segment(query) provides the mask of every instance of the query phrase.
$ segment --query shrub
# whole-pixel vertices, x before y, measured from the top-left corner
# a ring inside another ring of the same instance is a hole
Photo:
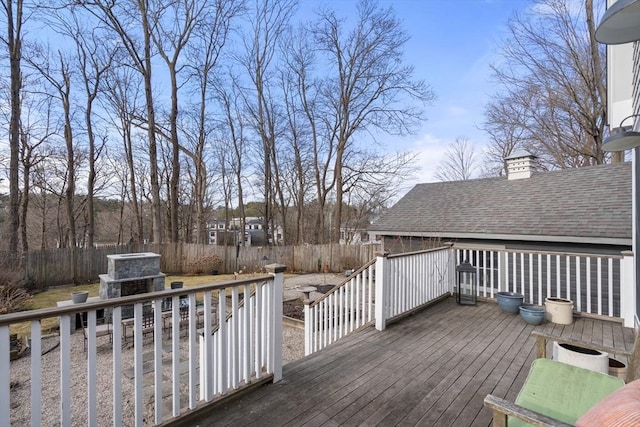
[[[222,258],[217,254],[212,254],[201,257],[194,261],[187,264],[187,273],[192,274],[210,274],[213,272],[218,272],[222,264]]]
[[[31,300],[31,296],[26,290],[14,283],[8,283],[0,286],[0,314],[5,314],[21,310],[26,309]]]
[[[21,310],[26,309],[32,298],[24,285],[23,272],[19,259],[4,252],[0,257],[0,314],[5,314]]]

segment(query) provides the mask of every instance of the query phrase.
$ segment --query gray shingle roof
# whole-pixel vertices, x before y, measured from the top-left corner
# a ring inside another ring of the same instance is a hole
[[[632,226],[632,163],[611,164],[533,174],[530,178],[509,181],[506,177],[461,181],[418,184],[368,228],[377,234],[459,237],[501,236],[514,239],[518,236],[530,236],[531,240],[545,240],[558,241],[575,242],[593,238],[593,243],[613,243],[611,239],[631,242]]]

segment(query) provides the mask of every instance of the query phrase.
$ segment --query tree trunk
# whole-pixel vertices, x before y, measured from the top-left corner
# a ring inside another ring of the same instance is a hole
[[[152,203],[152,229],[153,241],[156,243],[162,243],[162,218],[160,192],[160,187],[158,177],[157,144],[155,131],[156,125],[152,87],[151,36],[148,15],[148,0],[139,0],[138,3],[141,14],[142,27],[144,36],[144,87],[146,104],[148,128],[150,168],[150,176]]]
[[[20,89],[22,81],[21,76],[21,33],[23,14],[23,0],[17,0],[15,14],[13,8],[14,0],[5,0],[5,8],[7,15],[7,40],[9,53],[11,88],[10,102],[11,108],[9,137],[10,147],[9,182],[9,252],[16,255],[18,251],[19,205],[19,164],[20,129],[21,109]]]

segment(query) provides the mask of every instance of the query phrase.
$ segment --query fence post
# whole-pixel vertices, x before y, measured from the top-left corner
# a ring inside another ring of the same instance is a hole
[[[386,307],[389,303],[387,300],[387,294],[385,284],[386,273],[385,269],[387,262],[387,257],[389,253],[385,251],[385,252],[376,254],[375,275],[375,326],[377,330],[382,331],[386,328],[386,315],[388,311]]]
[[[621,264],[620,303],[620,316],[624,321],[624,326],[632,328],[634,327],[634,319],[636,311],[636,286],[634,270],[634,256],[632,251],[622,251],[623,258]]]
[[[287,266],[279,264],[271,264],[264,267],[267,272],[274,276],[273,291],[273,310],[272,323],[270,326],[272,333],[272,345],[269,350],[272,356],[271,358],[273,365],[273,382],[279,382],[282,378],[282,352],[283,308],[283,296],[284,274]]]

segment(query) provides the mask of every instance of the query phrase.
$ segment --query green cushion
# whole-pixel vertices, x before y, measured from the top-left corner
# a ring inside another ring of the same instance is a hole
[[[533,362],[526,380],[514,403],[566,423],[575,424],[578,418],[606,396],[625,384],[622,379],[548,359],[542,358]],[[508,422],[508,426],[524,426],[529,424],[510,418]]]

